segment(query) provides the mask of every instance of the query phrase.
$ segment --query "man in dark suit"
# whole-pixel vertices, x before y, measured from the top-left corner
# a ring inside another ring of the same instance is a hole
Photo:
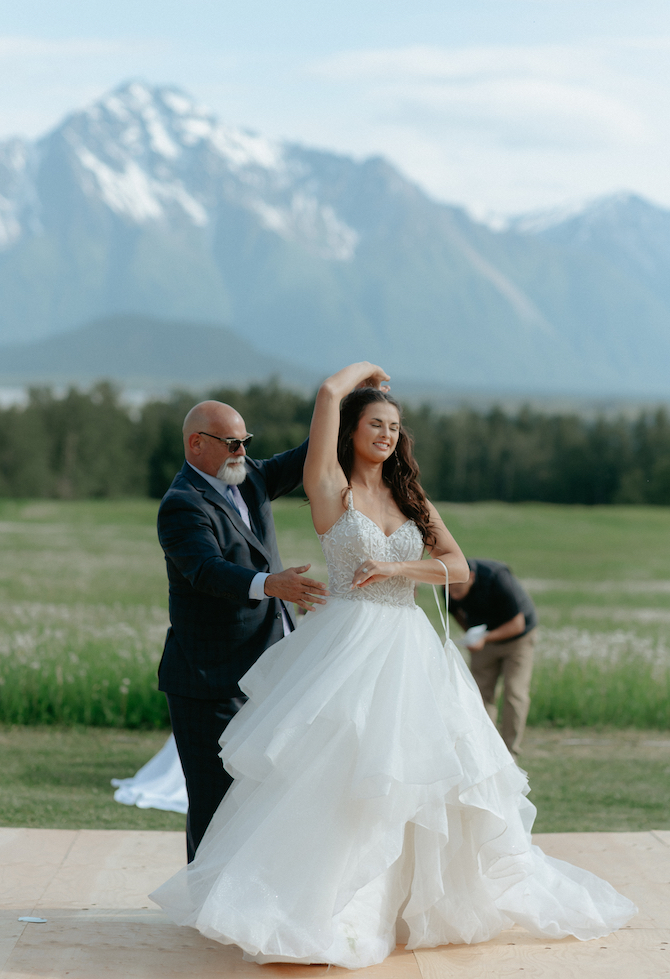
[[[165,554],[169,585],[170,625],[159,670],[159,689],[166,693],[174,735],[184,771],[189,800],[187,823],[187,853],[190,862],[209,823],[232,780],[220,762],[218,738],[246,699],[237,683],[266,648],[295,628],[291,603],[308,610],[316,602],[323,604],[328,593],[322,583],[303,577],[310,565],[283,570],[277,546],[270,502],[301,485],[307,443],[262,462],[245,458],[249,438],[243,418],[229,405],[209,400],[190,409],[183,426],[185,462],[161,503],[158,516],[158,535]]]

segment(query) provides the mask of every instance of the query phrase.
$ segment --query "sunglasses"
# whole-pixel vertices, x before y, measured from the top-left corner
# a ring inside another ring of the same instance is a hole
[[[253,437],[251,434],[247,435],[244,439],[228,438],[223,438],[204,432],[198,432],[199,435],[205,435],[225,444],[231,453],[236,453],[241,445],[246,449]]]

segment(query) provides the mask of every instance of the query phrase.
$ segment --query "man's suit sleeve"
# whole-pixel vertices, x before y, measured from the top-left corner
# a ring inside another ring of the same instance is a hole
[[[304,464],[307,452],[308,439],[299,446],[283,453],[276,454],[272,458],[257,462],[258,470],[264,480],[269,498],[273,500],[285,495],[297,488],[302,482]]]
[[[211,523],[201,508],[183,499],[164,502],[159,511],[158,532],[160,543],[166,555],[180,572],[196,590],[214,596],[223,598],[231,602],[253,608],[260,603],[249,598],[250,585],[257,571],[228,561],[222,556],[220,544],[212,530]]]

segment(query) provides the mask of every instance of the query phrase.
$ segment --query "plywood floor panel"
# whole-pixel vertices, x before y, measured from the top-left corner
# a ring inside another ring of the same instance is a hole
[[[0,979],[215,979],[314,979],[353,976],[348,970],[316,966],[258,965],[244,962],[240,949],[215,943],[191,929],[177,928],[148,900],[147,893],[181,867],[184,861],[183,833],[104,831],[55,831],[0,829],[0,928]],[[409,952],[401,948],[382,964],[354,973],[361,979],[499,979],[509,976],[542,979],[670,979],[670,831],[649,833],[556,834],[537,836],[536,841],[550,855],[576,863],[603,876],[640,906],[640,913],[627,928],[606,939],[589,942],[536,940],[517,927],[482,945],[446,947]],[[18,923],[19,915],[34,914],[47,918],[47,924]]]
[[[0,828],[0,908],[33,906],[41,897],[67,856],[77,837],[77,831]]]
[[[36,907],[83,908],[150,908],[154,906],[147,895],[185,864],[185,850],[183,834],[170,832],[106,831],[104,852],[100,846],[100,831],[81,830],[69,851],[38,902]]]
[[[515,930],[504,933],[492,941],[476,946],[448,946],[444,948],[415,952],[423,979],[504,979],[508,977],[535,979],[659,979],[670,976],[670,936],[667,929],[641,930],[627,929],[603,939],[585,942],[569,938],[554,942],[537,939]]]
[[[243,961],[241,950],[234,946],[224,946],[205,938],[192,929],[177,928],[160,912],[75,912],[49,911],[45,909],[46,925],[28,926],[2,974],[3,979],[96,979],[103,976],[112,979],[173,979],[196,976],[200,979],[295,979],[314,979],[351,976],[350,970],[313,966],[309,967],[280,964],[261,966]],[[421,973],[413,953],[399,949],[382,964],[359,972],[361,979],[421,979]]]

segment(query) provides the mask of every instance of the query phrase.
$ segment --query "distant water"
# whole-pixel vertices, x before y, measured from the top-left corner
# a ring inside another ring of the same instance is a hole
[[[147,401],[160,399],[160,394],[155,391],[147,391],[135,389],[125,389],[120,392],[120,401],[129,409],[131,413],[139,411]],[[28,403],[28,388],[17,386],[0,386],[0,409],[8,408],[15,405],[24,406]],[[67,389],[60,385],[56,385],[51,387],[56,395],[65,395]],[[80,390],[85,390],[88,385],[78,385]],[[167,400],[169,396],[166,392],[164,396]]]
[[[0,408],[7,408],[16,405],[23,405],[27,404],[28,398],[28,393],[27,388],[21,387],[0,387]]]

